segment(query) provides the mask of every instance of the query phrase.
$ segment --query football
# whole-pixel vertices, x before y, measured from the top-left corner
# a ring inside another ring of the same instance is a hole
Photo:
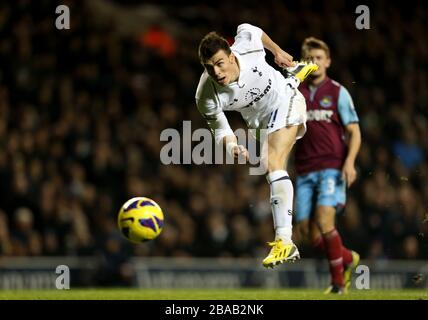
[[[132,243],[140,243],[155,239],[161,233],[164,223],[164,216],[161,207],[156,202],[149,198],[143,197],[135,197],[125,202],[121,208],[118,217],[118,226],[123,235]]]

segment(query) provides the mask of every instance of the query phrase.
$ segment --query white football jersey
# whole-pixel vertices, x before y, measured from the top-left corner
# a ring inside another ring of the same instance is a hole
[[[269,65],[265,59],[265,52],[261,38],[263,31],[259,28],[246,23],[238,26],[235,41],[231,48],[239,63],[240,73],[237,81],[225,86],[220,85],[210,77],[206,71],[201,76],[196,93],[196,101],[198,109],[207,121],[215,135],[215,139],[218,144],[225,135],[234,135],[223,112],[228,111],[236,111],[240,112],[248,127],[254,129],[263,128],[272,112],[287,102],[286,89],[287,84],[297,89],[299,82],[296,78],[287,79],[278,71]]]

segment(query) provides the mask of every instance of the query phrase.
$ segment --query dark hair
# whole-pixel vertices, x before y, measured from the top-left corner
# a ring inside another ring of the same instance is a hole
[[[311,49],[320,49],[324,50],[328,58],[329,56],[330,58],[330,50],[327,44],[323,41],[314,37],[309,37],[304,40],[302,47],[302,51],[301,53],[302,57],[306,57]]]
[[[227,55],[231,55],[231,50],[228,41],[217,33],[213,31],[204,36],[199,45],[198,52],[199,58],[202,63],[209,59],[220,50],[224,50]]]

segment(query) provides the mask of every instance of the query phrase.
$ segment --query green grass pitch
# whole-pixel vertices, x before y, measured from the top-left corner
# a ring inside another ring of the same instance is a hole
[[[6,290],[0,291],[0,300],[428,300],[428,290],[352,290],[348,295],[324,295],[321,290],[307,289],[71,289],[69,290],[31,290],[19,291],[15,290],[7,291]]]

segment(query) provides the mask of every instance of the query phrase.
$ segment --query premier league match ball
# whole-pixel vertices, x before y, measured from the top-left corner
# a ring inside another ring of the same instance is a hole
[[[155,239],[162,231],[164,223],[164,217],[161,207],[154,201],[145,197],[136,197],[127,201],[121,208],[118,217],[118,226],[123,235],[132,243],[140,243]]]

